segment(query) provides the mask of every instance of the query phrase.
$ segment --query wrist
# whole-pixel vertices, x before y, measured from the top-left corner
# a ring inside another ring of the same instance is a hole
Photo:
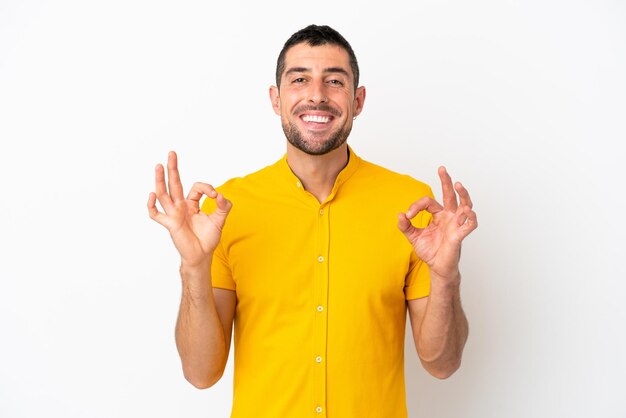
[[[432,269],[430,273],[431,279],[431,287],[439,287],[443,290],[450,289],[457,289],[460,287],[461,277],[460,271],[457,268],[456,270],[444,273],[444,274],[439,273]]]
[[[213,252],[205,255],[200,258],[188,259],[181,257],[180,268],[180,273],[190,276],[194,276],[203,275],[210,271],[213,257]]]
[[[184,291],[189,291],[199,295],[208,293],[212,288],[210,270],[211,272],[211,257],[207,257],[206,261],[199,263],[189,263],[184,260],[181,260],[181,264],[179,269]]]

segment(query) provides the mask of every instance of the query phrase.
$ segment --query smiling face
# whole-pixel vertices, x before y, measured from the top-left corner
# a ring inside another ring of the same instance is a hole
[[[280,91],[277,87],[271,87],[270,94],[275,113],[281,116],[282,126],[289,143],[298,149],[310,155],[322,155],[341,147],[346,141],[352,127],[353,118],[361,112],[365,96],[365,87],[358,87],[355,92],[353,77],[347,52],[339,46],[327,44],[313,47],[305,43],[299,43],[290,48],[285,55],[285,70],[281,77]]]

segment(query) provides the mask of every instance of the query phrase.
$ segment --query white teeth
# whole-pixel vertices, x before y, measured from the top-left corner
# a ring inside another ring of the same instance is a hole
[[[330,121],[330,117],[326,116],[310,115],[304,115],[301,119],[305,122],[328,123]]]

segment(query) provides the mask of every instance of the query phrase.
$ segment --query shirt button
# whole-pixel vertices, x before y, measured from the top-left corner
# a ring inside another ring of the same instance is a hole
[[[323,256],[319,256],[317,260],[319,261],[317,262],[321,262],[320,263],[324,261],[324,257]]]
[[[322,307],[321,305],[317,307],[317,310],[318,312],[322,312],[324,310],[323,305]]]
[[[322,412],[323,410],[321,406],[317,406],[315,410],[318,414]]]
[[[296,185],[298,188],[301,188],[302,186],[300,182],[297,182]]]
[[[320,209],[319,212],[320,215],[323,215],[324,211],[324,209]]]
[[[322,358],[321,356],[317,356],[315,360],[317,363],[321,363],[322,362]]]

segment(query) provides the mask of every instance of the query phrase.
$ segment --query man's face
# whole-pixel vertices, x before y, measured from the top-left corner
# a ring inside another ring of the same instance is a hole
[[[355,93],[353,77],[347,52],[343,48],[333,45],[325,45],[312,47],[305,43],[301,43],[290,48],[285,55],[285,70],[281,77],[280,90],[274,86],[269,90],[275,113],[281,116],[282,127],[290,144],[308,154],[321,155],[338,148],[345,143],[352,127],[353,118],[361,112],[365,96],[365,87],[359,87]]]

